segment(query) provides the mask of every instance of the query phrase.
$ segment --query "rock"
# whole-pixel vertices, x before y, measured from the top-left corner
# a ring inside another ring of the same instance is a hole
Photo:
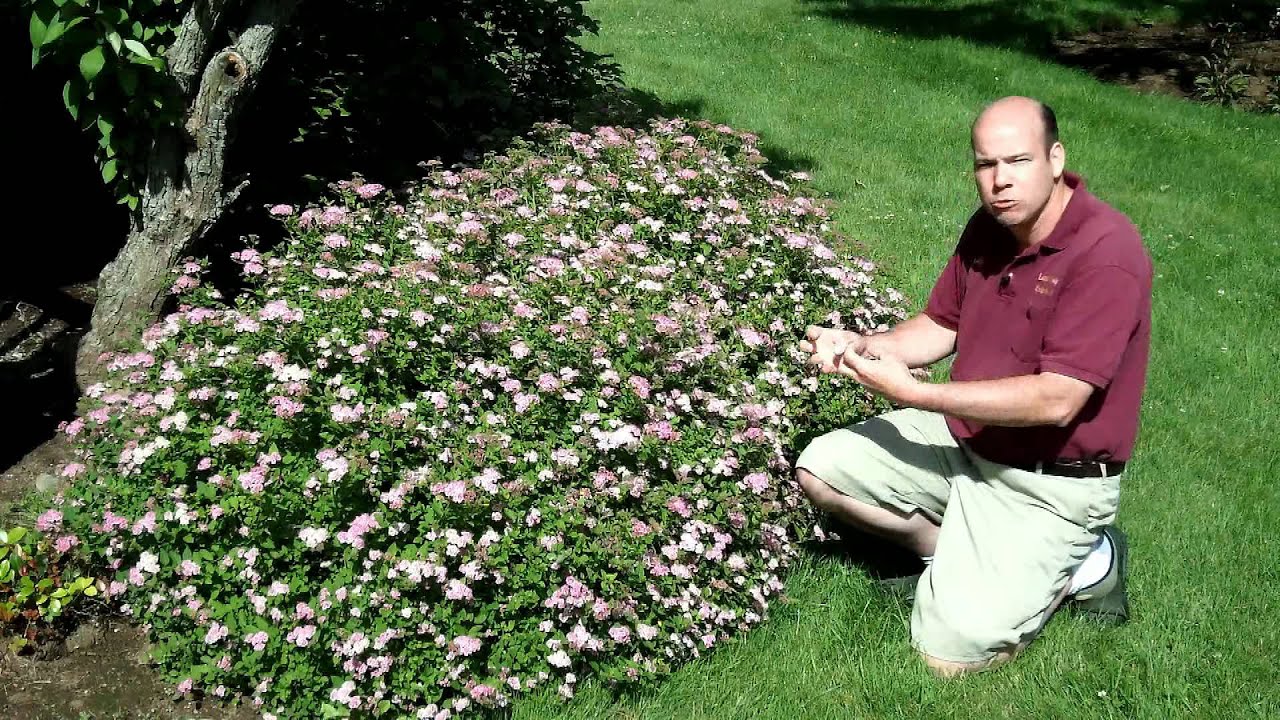
[[[57,490],[59,482],[57,477],[50,473],[40,473],[35,480],[35,487],[38,492],[47,494],[55,492]]]
[[[97,645],[104,637],[104,631],[97,621],[89,620],[81,624],[71,635],[67,637],[65,642],[68,651],[74,652]]]
[[[146,646],[137,651],[134,655],[134,662],[139,665],[147,666],[153,664],[153,660],[150,646]]]

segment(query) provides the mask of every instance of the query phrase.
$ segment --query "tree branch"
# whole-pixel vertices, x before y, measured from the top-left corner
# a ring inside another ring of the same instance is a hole
[[[220,26],[223,17],[235,0],[196,0],[188,10],[181,22],[173,45],[166,54],[169,73],[177,83],[184,97],[189,96],[194,82],[204,61],[207,50],[214,40],[214,34]]]

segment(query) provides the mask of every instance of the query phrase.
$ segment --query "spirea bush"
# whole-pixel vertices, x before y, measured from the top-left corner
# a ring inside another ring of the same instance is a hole
[[[877,287],[866,260],[843,256],[822,204],[799,192],[803,176],[771,179],[752,135],[722,126],[665,119],[643,131],[601,127],[586,135],[555,125],[470,169],[435,169],[402,205],[376,184],[351,182],[332,206],[271,208],[290,228],[290,240],[270,252],[237,252],[249,289],[228,305],[190,263],[173,286],[184,304],[144,334],[142,349],[110,357],[111,380],[89,388],[86,412],[65,427],[80,456],[62,472],[74,479],[42,523],[105,567],[108,594],[153,634],[155,658],[182,692],[248,697],[268,717],[369,716],[447,718],[484,711],[544,685],[568,696],[588,676],[609,684],[648,683],[764,620],[798,547],[818,527],[789,470],[804,438],[869,414],[873,401],[853,383],[810,374],[796,345],[807,323],[824,322],[870,332],[902,317],[898,293]]]

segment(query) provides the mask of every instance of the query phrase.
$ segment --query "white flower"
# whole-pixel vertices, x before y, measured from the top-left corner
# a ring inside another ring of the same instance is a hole
[[[314,549],[326,541],[329,536],[328,530],[321,528],[305,528],[300,531],[299,536],[300,540],[310,549]]]

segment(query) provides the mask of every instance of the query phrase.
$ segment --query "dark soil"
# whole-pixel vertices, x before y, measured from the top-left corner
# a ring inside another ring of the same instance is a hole
[[[1082,69],[1104,81],[1127,86],[1144,93],[1162,93],[1187,98],[1196,97],[1195,79],[1206,72],[1204,58],[1213,52],[1212,40],[1225,35],[1205,24],[1184,27],[1167,25],[1143,25],[1127,29],[1092,32],[1054,42],[1054,59],[1063,64]],[[1232,70],[1249,77],[1242,106],[1252,109],[1265,109],[1270,83],[1280,81],[1280,40],[1275,34],[1249,33],[1236,29],[1225,34],[1231,52]]]
[[[172,688],[161,681],[146,665],[147,642],[141,632],[125,623],[99,621],[85,624],[72,637],[75,650],[69,651],[62,645],[42,649],[34,655],[22,657],[0,651],[0,717],[27,720],[76,720],[84,716],[97,720],[168,720],[172,718],[220,720],[247,720],[256,716],[251,707],[177,700]]]

